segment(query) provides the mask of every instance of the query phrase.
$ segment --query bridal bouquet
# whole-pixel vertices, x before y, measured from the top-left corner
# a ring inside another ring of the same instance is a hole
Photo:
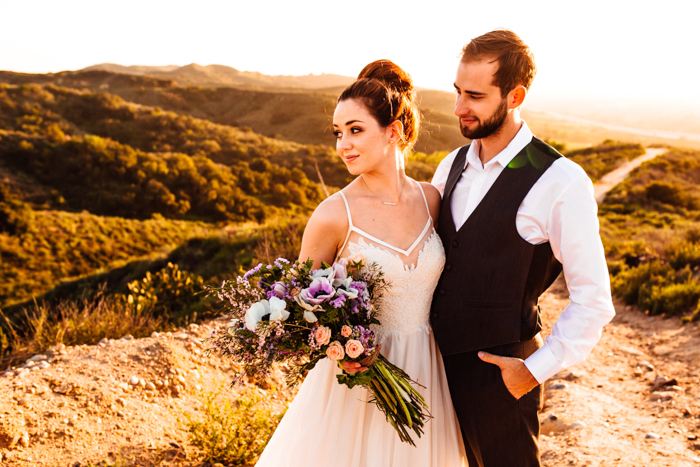
[[[221,288],[209,290],[225,303],[224,309],[232,319],[226,332],[213,336],[214,347],[243,365],[239,378],[246,376],[265,377],[270,371],[273,363],[284,362],[291,368],[288,378],[288,383],[295,384],[324,357],[337,362],[358,362],[369,370],[353,374],[345,373],[337,376],[339,382],[351,388],[357,385],[366,387],[373,395],[371,402],[375,403],[398,433],[402,441],[415,445],[409,433],[411,429],[420,437],[423,432],[424,423],[429,416],[425,400],[412,386],[410,377],[379,353],[376,336],[369,326],[378,323],[376,305],[388,285],[376,263],[366,265],[363,258],[343,259],[329,266],[325,262],[322,269],[313,270],[313,261],[291,263],[282,257],[272,264],[264,266],[260,264],[235,281],[224,281]]]

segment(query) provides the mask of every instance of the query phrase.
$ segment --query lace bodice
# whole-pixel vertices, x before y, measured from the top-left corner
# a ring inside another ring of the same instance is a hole
[[[341,189],[340,194],[346,206],[349,224],[349,228],[344,245],[339,249],[339,254],[350,256],[362,254],[368,263],[377,263],[382,269],[387,280],[391,285],[385,292],[379,307],[378,318],[382,324],[374,329],[378,335],[395,332],[415,332],[422,329],[428,330],[429,316],[433,293],[445,263],[445,253],[441,240],[434,228],[427,202],[423,193],[428,218],[425,227],[408,250],[403,250],[379,239],[353,225],[349,204]],[[413,263],[406,264],[407,260]]]
[[[368,263],[375,262],[381,267],[391,285],[386,291],[379,305],[378,318],[382,324],[373,330],[380,336],[390,332],[413,332],[428,327],[430,310],[433,293],[445,263],[445,255],[442,243],[434,229],[422,246],[416,264],[406,266],[399,254],[379,246],[369,243],[361,236],[357,242],[349,242],[348,247],[351,256],[360,253],[365,257]]]

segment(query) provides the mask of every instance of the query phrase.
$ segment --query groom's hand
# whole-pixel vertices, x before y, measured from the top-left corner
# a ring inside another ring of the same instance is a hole
[[[503,380],[508,391],[518,400],[534,388],[539,384],[521,359],[494,355],[483,351],[478,353],[479,358],[485,362],[496,365],[500,368]]]

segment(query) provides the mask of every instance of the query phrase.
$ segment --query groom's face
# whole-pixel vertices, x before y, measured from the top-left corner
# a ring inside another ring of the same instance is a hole
[[[498,68],[498,61],[481,60],[465,63],[460,61],[454,85],[456,92],[455,115],[459,117],[460,129],[464,137],[471,139],[482,139],[498,133],[502,127],[508,113],[507,99],[502,97],[500,88],[493,84],[493,78]]]

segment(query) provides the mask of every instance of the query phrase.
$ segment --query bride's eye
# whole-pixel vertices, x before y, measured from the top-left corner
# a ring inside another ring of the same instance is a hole
[[[343,134],[339,131],[334,131],[333,134],[338,140],[342,135]]]
[[[360,128],[354,127],[351,130],[351,132],[354,134],[356,134],[362,131]]]

